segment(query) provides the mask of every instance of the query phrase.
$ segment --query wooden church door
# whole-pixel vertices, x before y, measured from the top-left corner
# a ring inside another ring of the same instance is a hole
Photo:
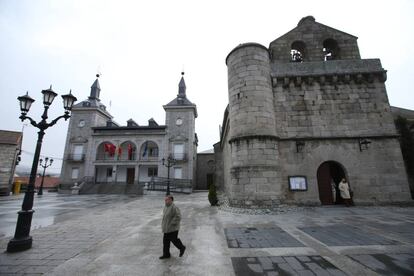
[[[334,204],[332,191],[331,182],[332,177],[331,176],[330,170],[330,166],[329,162],[324,162],[318,169],[317,173],[317,177],[319,192],[319,197],[322,205],[329,205]]]

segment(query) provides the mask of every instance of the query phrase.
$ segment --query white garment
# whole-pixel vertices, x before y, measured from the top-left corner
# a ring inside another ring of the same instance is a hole
[[[349,184],[346,182],[341,181],[338,186],[339,190],[340,190],[340,194],[343,199],[349,199],[351,198],[350,193],[350,191]]]

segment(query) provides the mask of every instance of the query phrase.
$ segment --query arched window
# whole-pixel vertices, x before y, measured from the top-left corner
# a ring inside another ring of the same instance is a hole
[[[96,160],[113,160],[116,153],[116,147],[113,143],[106,141],[105,141],[98,146],[96,154]]]
[[[323,43],[324,61],[330,60],[339,59],[339,49],[337,41],[333,39],[329,38],[330,39],[326,39]]]
[[[153,159],[157,159],[159,155],[159,151],[158,146],[155,142],[151,141],[145,141],[141,147],[140,154],[141,158],[139,159],[144,160]]]
[[[136,154],[136,147],[134,143],[130,141],[125,141],[127,142],[123,142],[119,147],[117,151],[119,161],[120,160],[135,160]]]
[[[290,51],[291,57],[291,61],[294,62],[303,62],[305,55],[306,46],[304,42],[302,41],[296,41],[292,43],[291,48],[291,53]]]

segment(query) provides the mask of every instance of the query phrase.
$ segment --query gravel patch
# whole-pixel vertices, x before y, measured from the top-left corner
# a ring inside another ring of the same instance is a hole
[[[293,205],[281,204],[277,206],[273,206],[272,208],[243,208],[230,206],[228,198],[222,195],[218,195],[219,203],[218,210],[237,214],[258,215],[272,215],[289,213],[294,212],[300,212],[313,210],[316,207],[306,206],[299,206]]]

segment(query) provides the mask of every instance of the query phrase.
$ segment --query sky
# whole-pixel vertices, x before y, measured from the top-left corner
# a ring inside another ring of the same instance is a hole
[[[101,99],[118,124],[125,125],[130,117],[140,125],[146,125],[149,118],[153,118],[160,124],[165,124],[165,113],[162,107],[176,97],[182,70],[184,71],[188,99],[197,105],[196,131],[199,138],[198,152],[213,148],[213,144],[219,141],[219,126],[222,122],[224,110],[228,102],[226,56],[235,47],[241,43],[256,42],[268,47],[270,42],[296,27],[301,18],[310,15],[314,16],[316,21],[358,37],[359,50],[362,58],[381,58],[382,66],[389,72],[386,84],[390,105],[414,110],[414,103],[411,86],[413,74],[414,55],[409,51],[414,42],[414,1],[395,0],[391,1],[309,1],[223,0],[195,1],[173,0],[132,1],[122,0],[57,0],[53,1],[41,0],[0,0],[0,126],[1,130],[24,131],[22,160],[19,167],[31,166],[37,138],[37,129],[19,119],[20,113],[17,97],[27,93],[36,100],[27,116],[39,121],[43,111],[41,90],[46,89],[51,85],[59,95],[49,109],[49,121],[64,113],[60,96],[70,91],[81,101],[87,98],[96,74],[100,73]],[[54,158],[55,162],[47,171],[51,173],[60,173],[68,123],[62,120],[46,131],[41,156]]]

